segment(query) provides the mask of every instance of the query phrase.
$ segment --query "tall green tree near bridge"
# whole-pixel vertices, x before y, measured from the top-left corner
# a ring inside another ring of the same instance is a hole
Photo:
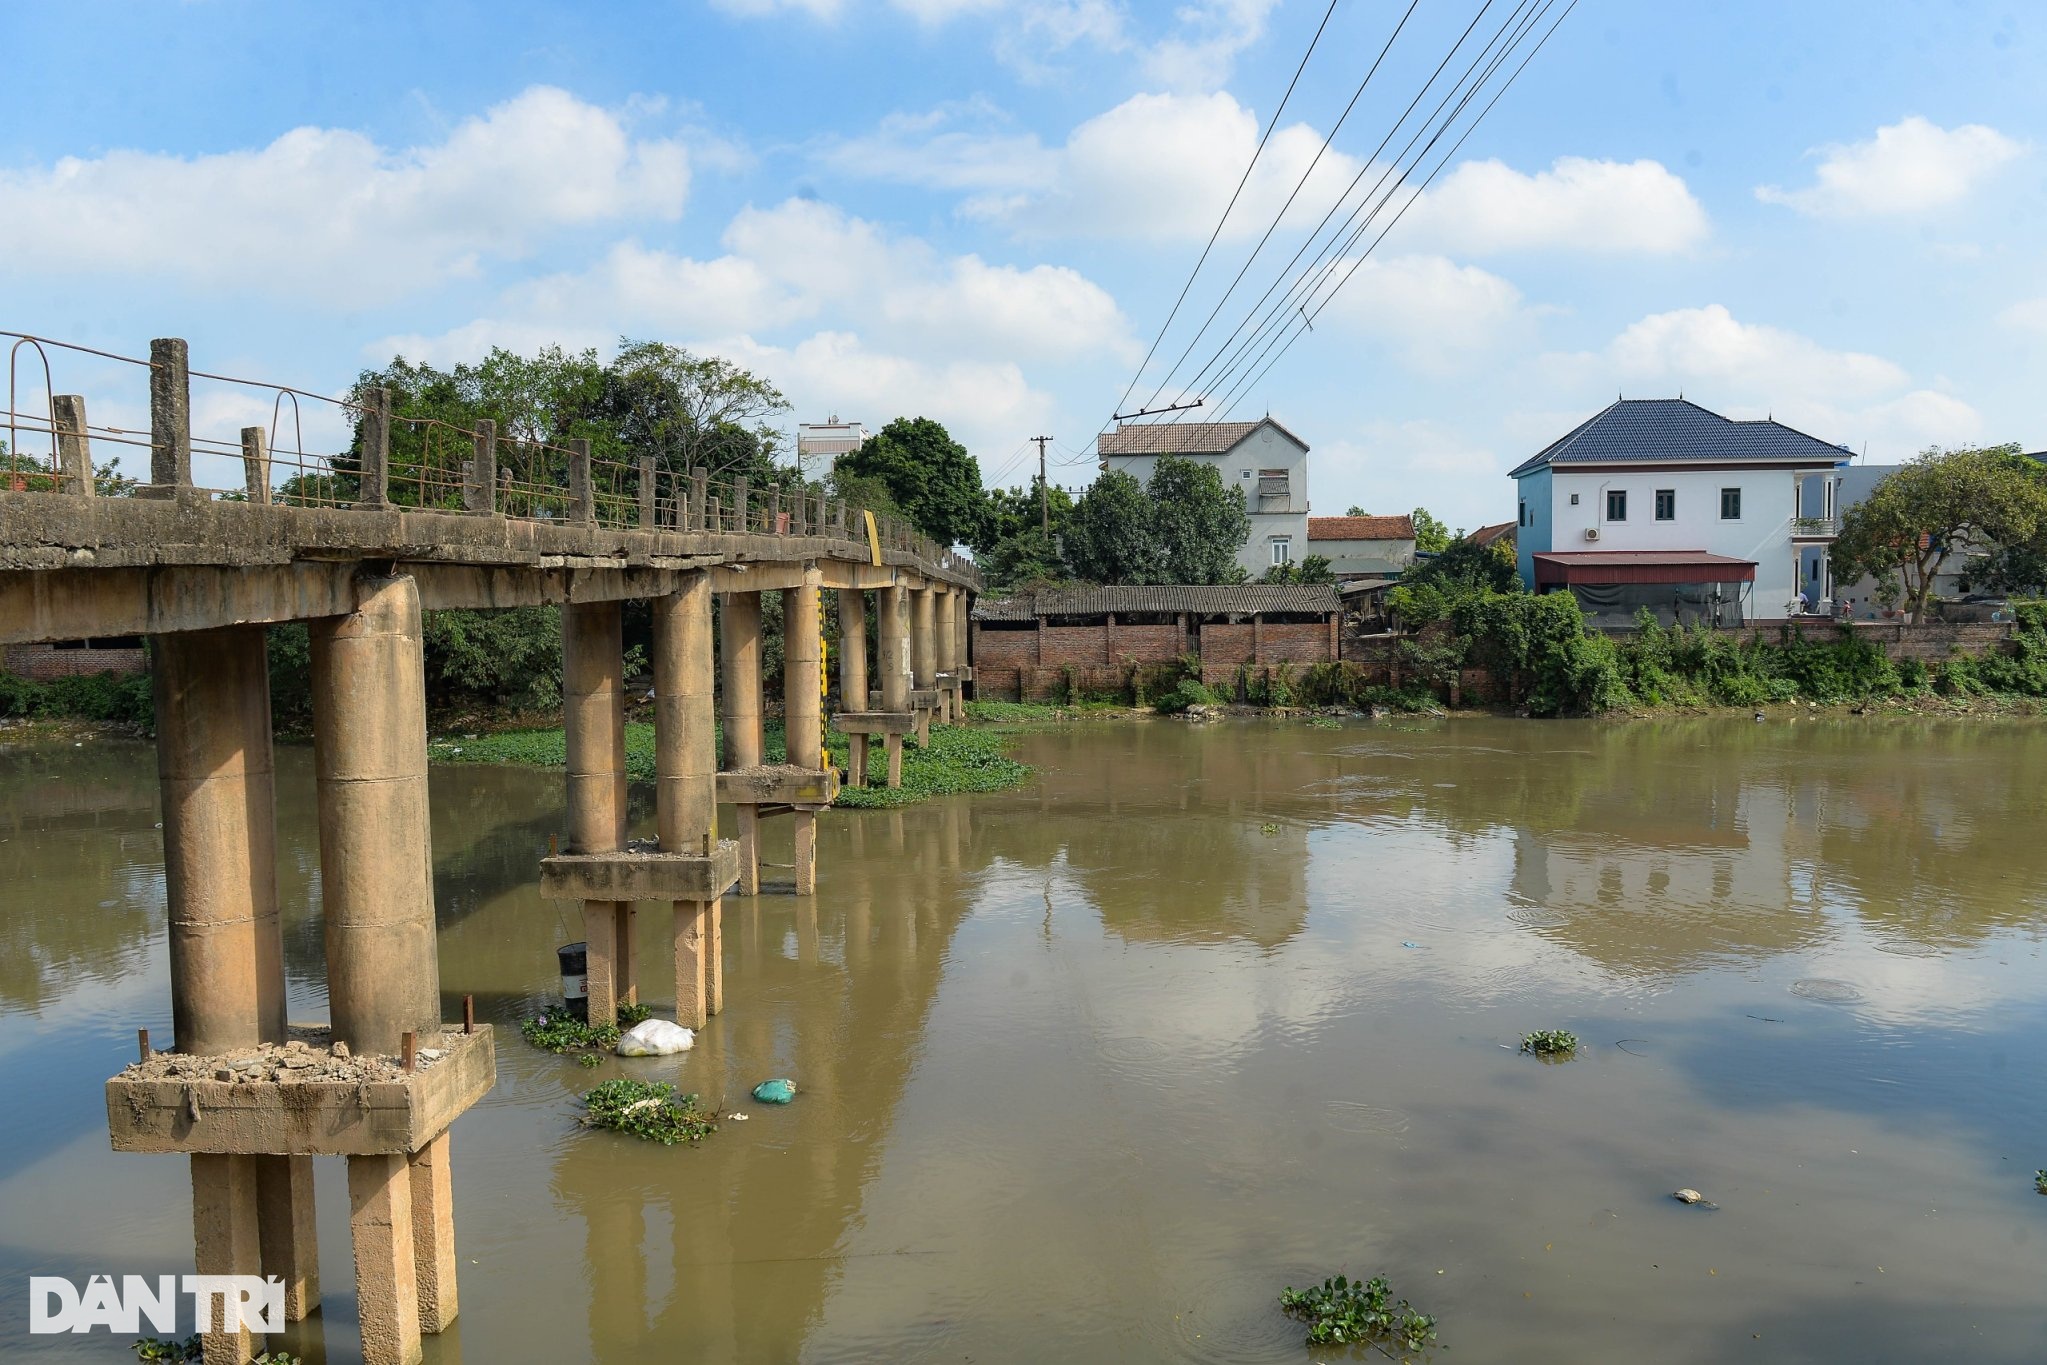
[[[1250,530],[1242,490],[1226,486],[1213,466],[1165,455],[1156,461],[1149,486],[1118,470],[1101,474],[1077,502],[1066,553],[1078,577],[1106,584],[1180,583],[1199,584],[1242,582],[1245,575],[1236,557]]]
[[[837,471],[846,477],[873,481],[885,489],[889,498],[921,531],[945,545],[976,543],[982,536],[985,509],[979,462],[938,421],[922,416],[895,418],[855,450],[839,458]]]

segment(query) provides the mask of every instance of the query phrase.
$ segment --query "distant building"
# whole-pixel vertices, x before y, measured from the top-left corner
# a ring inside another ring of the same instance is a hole
[[[1147,487],[1159,456],[1173,455],[1216,467],[1226,487],[1241,487],[1252,525],[1238,556],[1239,564],[1253,576],[1262,575],[1269,567],[1301,560],[1309,551],[1307,445],[1272,417],[1247,422],[1124,424],[1098,438],[1101,470],[1129,473]]]
[[[1830,546],[1838,526],[1837,475],[1849,456],[1836,446],[1770,420],[1734,421],[1684,400],[1617,400],[1510,472],[1518,488],[1517,561],[1525,585],[1538,592],[1571,590],[1591,618],[1606,624],[1624,624],[1645,606],[1662,619],[1738,624],[1751,618],[1779,619],[1797,612],[1807,548]],[[1808,480],[1818,482],[1816,513],[1801,506]]]
[[[1466,538],[1475,545],[1482,547],[1504,542],[1511,550],[1516,544],[1516,524],[1511,521],[1481,527],[1469,533]]]
[[[797,442],[799,467],[808,468],[812,457],[822,457],[827,469],[840,456],[858,448],[870,435],[862,423],[850,421],[842,422],[834,413],[827,423],[799,423]]]
[[[1339,580],[1394,578],[1415,561],[1415,528],[1411,515],[1399,515],[1308,517],[1307,554],[1324,556]]]

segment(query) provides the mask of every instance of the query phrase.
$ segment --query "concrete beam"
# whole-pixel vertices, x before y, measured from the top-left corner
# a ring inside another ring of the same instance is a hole
[[[543,899],[626,902],[647,901],[711,901],[731,889],[738,881],[740,854],[736,840],[719,841],[711,855],[624,852],[590,855],[558,855],[542,860],[540,893]]]
[[[495,1079],[494,1043],[490,1027],[479,1024],[472,1035],[431,1033],[421,1043],[446,1049],[439,1059],[395,1080],[282,1082],[181,1077],[170,1079],[117,1075],[105,1084],[112,1150],[125,1152],[309,1156],[417,1152],[491,1089]]]
[[[721,802],[743,806],[764,804],[829,805],[841,788],[836,770],[802,768],[791,765],[758,765],[750,768],[723,771],[718,774],[718,791]]]
[[[837,713],[831,719],[832,727],[841,733],[849,735],[892,734],[900,735],[914,732],[917,727],[917,718],[914,712],[893,713],[885,712]]]

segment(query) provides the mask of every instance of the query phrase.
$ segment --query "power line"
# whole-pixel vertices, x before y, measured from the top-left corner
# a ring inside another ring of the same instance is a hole
[[[1337,0],[1331,1],[1281,100],[1275,109],[1225,209],[1159,332],[1116,405],[1120,409],[1128,399],[1170,327],[1233,210],[1285,108],[1336,7]]]
[[[1207,329],[1251,267],[1318,165],[1381,65],[1418,5],[1420,0],[1410,0],[1408,7],[1339,117],[1322,141],[1310,163],[1260,239],[1211,312],[1144,406],[1149,407],[1158,399]]]
[[[1564,9],[1508,77],[1449,150],[1436,164],[1394,218],[1373,242],[1372,248],[1376,248],[1378,244],[1419,197],[1426,188],[1455,155],[1469,137],[1489,113],[1558,28],[1575,8],[1579,0],[1569,0]],[[1314,312],[1306,315],[1311,318],[1328,305],[1370,253],[1369,247],[1366,252],[1359,255],[1351,264],[1349,268],[1330,291],[1329,296],[1316,305]],[[1302,333],[1296,330],[1285,344],[1258,372],[1250,387],[1243,390],[1247,393],[1272,369]],[[1554,6],[1557,0],[1546,0],[1542,10],[1537,12],[1536,22],[1540,21],[1541,16]],[[1224,410],[1225,416],[1238,399],[1232,397]]]
[[[1225,355],[1232,355],[1232,365],[1224,366],[1224,375],[1231,369],[1236,357],[1258,341],[1276,317],[1292,311],[1288,306],[1303,279],[1308,278],[1354,221],[1385,185],[1386,178],[1411,150],[1423,131],[1435,120],[1477,66],[1485,60],[1485,55],[1513,25],[1530,0],[1520,0],[1514,11],[1430,113],[1359,203],[1346,214],[1344,223],[1335,233],[1255,329],[1249,339],[1241,343],[1237,340],[1288,275],[1351,195],[1438,80],[1492,6],[1493,0],[1487,0],[1448,51],[1343,192],[1261,296],[1183,389],[1181,396],[1191,391]],[[1372,211],[1374,215],[1386,200],[1382,199]]]

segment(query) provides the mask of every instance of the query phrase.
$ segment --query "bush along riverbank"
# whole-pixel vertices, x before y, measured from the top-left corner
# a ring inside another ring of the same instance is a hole
[[[1025,720],[1017,716],[1006,728],[969,725],[933,725],[928,746],[918,746],[913,736],[904,745],[903,786],[893,789],[884,787],[842,788],[836,803],[840,808],[889,808],[912,804],[937,796],[1000,791],[1020,786],[1030,778],[1033,769],[1007,755],[1007,735]],[[443,736],[429,742],[429,760],[438,763],[480,763],[559,768],[565,764],[565,733],[557,726]],[[626,726],[626,764],[629,781],[653,781],[656,767],[655,732],[652,723],[629,721]],[[786,761],[786,737],[781,720],[764,722],[765,759],[771,764]],[[849,738],[829,730],[825,739],[829,760],[843,772],[848,765]]]

